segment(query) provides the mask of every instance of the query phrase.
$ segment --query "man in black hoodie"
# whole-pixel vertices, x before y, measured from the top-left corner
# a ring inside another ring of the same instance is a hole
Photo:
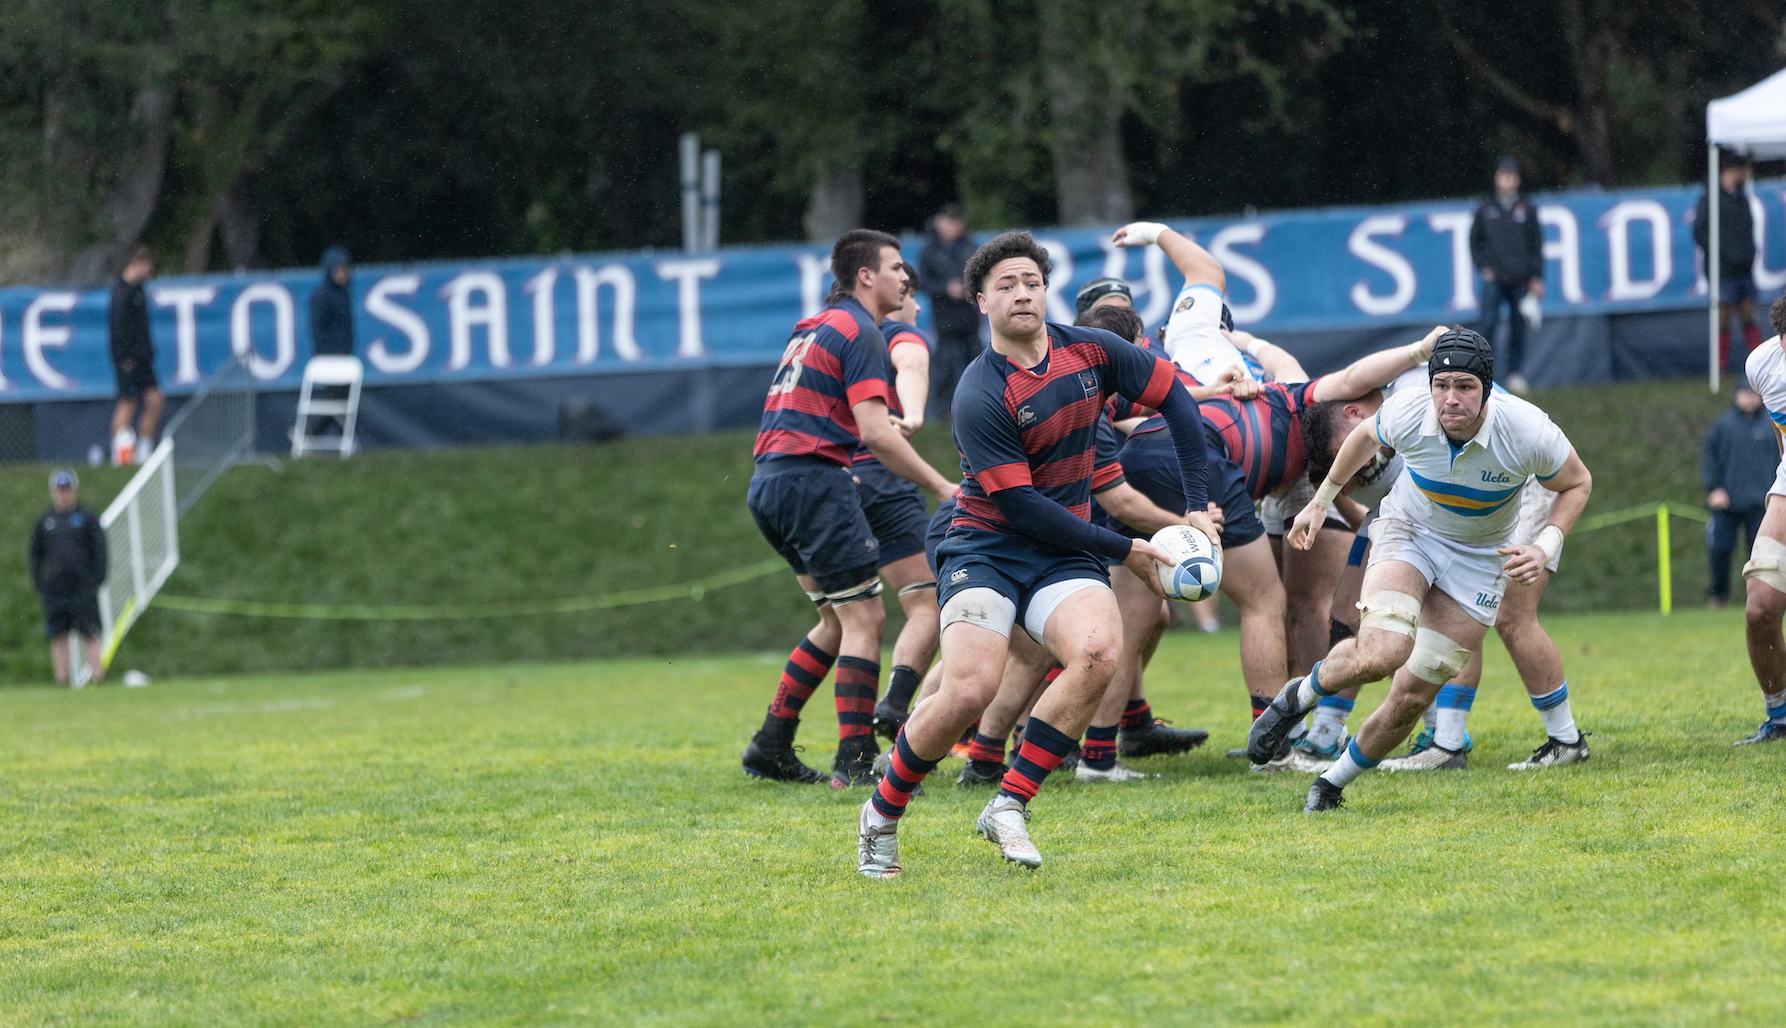
[[[144,284],[155,272],[155,256],[146,244],[139,243],[131,250],[119,279],[112,288],[108,316],[110,350],[116,378],[118,396],[111,423],[114,463],[122,462],[116,441],[120,431],[130,427],[141,406],[141,419],[136,429],[135,461],[139,463],[146,459],[152,448],[165,402],[154,368],[155,353],[151,336]]]
[[[352,355],[355,350],[351,296],[348,289],[351,278],[351,267],[348,251],[342,246],[332,246],[325,251],[321,260],[323,280],[308,300],[313,351],[317,355]]]
[[[96,514],[78,503],[78,480],[72,470],[60,469],[49,478],[52,506],[39,517],[30,542],[29,563],[33,584],[41,596],[56,683],[69,684],[73,633],[83,638],[86,661],[96,685],[104,675],[100,637],[102,630],[97,593],[107,574],[107,541]]]
[[[1524,394],[1529,389],[1523,371],[1527,324],[1519,305],[1528,293],[1541,300],[1544,294],[1542,236],[1537,207],[1520,192],[1521,180],[1517,161],[1511,156],[1501,158],[1494,175],[1494,194],[1478,206],[1470,234],[1471,254],[1483,280],[1482,299],[1483,319],[1477,330],[1493,344],[1503,303],[1509,312],[1509,339],[1506,362],[1497,359],[1497,373],[1513,393]]]
[[[1759,347],[1762,341],[1757,312],[1757,291],[1752,275],[1755,256],[1754,225],[1748,196],[1744,188],[1750,177],[1751,167],[1747,159],[1738,155],[1724,154],[1721,160],[1719,210],[1719,353],[1720,367],[1730,374],[1741,374],[1747,354]],[[1693,236],[1702,253],[1709,255],[1709,192],[1701,196],[1696,211]],[[1741,324],[1745,349],[1733,360],[1730,351],[1730,317],[1733,306]]]
[[[1724,607],[1730,600],[1730,561],[1736,547],[1738,527],[1742,528],[1751,549],[1766,509],[1767,495],[1774,481],[1779,455],[1776,428],[1762,408],[1762,397],[1744,380],[1736,388],[1734,405],[1714,422],[1704,438],[1700,471],[1712,516],[1706,529],[1711,575],[1708,606]]]

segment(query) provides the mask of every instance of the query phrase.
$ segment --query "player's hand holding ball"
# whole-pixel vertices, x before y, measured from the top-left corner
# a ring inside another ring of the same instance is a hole
[[[1152,536],[1151,545],[1165,556],[1156,568],[1164,596],[1169,599],[1193,602],[1205,599],[1214,594],[1221,581],[1221,553],[1218,542],[1208,534],[1207,516],[1198,511],[1189,517],[1193,524],[1167,526]]]

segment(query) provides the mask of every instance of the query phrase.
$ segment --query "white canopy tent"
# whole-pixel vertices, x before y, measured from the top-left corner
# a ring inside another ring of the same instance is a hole
[[[1756,160],[1786,159],[1786,69],[1739,93],[1708,103],[1706,114],[1708,149],[1708,250],[1705,263],[1709,287],[1709,381],[1712,392],[1718,391],[1720,370],[1718,357],[1720,276],[1719,163],[1720,147]]]

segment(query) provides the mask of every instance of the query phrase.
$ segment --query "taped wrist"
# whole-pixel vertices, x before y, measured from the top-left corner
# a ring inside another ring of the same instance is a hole
[[[1128,225],[1125,240],[1128,245],[1135,245],[1142,246],[1156,243],[1160,235],[1169,228],[1165,224],[1152,222],[1133,222]]]
[[[1335,499],[1344,486],[1334,483],[1329,479],[1323,481],[1317,490],[1314,497],[1314,503],[1325,509],[1331,508]]]
[[[1545,560],[1547,564],[1555,558],[1564,540],[1564,534],[1559,528],[1553,525],[1546,525],[1532,544],[1537,546],[1545,553]]]

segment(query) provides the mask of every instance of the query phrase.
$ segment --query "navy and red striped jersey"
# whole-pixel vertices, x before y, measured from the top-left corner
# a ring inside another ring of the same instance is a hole
[[[885,341],[864,307],[851,296],[800,322],[795,327],[769,389],[754,449],[754,458],[758,464],[777,456],[811,456],[848,466],[861,441],[852,406],[866,399],[878,398],[892,406],[892,368]]]
[[[1299,383],[1262,383],[1261,392],[1253,399],[1241,402],[1226,394],[1199,401],[1209,446],[1220,451],[1243,470],[1250,495],[1259,500],[1308,472],[1299,417],[1314,401],[1311,394],[1318,379]],[[1134,430],[1138,433],[1165,429],[1164,420],[1155,415]],[[1180,372],[1188,387],[1196,381]]]
[[[1050,353],[1039,366],[1023,369],[989,347],[967,366],[955,396],[953,429],[963,473],[952,530],[1014,531],[989,495],[995,491],[1029,485],[1082,520],[1089,520],[1099,421],[1104,419],[1104,403],[1112,394],[1123,395],[1152,408],[1164,400],[1174,381],[1173,365],[1104,330],[1049,324]]]
[[[1125,472],[1120,460],[1120,451],[1126,438],[1116,429],[1111,419],[1110,410],[1108,404],[1096,424],[1095,452],[1090,491],[1098,493],[1125,482]]]
[[[934,353],[934,341],[928,332],[911,325],[889,318],[880,323],[879,330],[886,343],[889,359],[897,347],[910,344],[922,345],[928,353]],[[890,415],[903,417],[904,411],[898,397],[896,382],[897,370],[891,372],[888,402]],[[871,450],[864,446],[858,446],[851,464],[878,463]]]

